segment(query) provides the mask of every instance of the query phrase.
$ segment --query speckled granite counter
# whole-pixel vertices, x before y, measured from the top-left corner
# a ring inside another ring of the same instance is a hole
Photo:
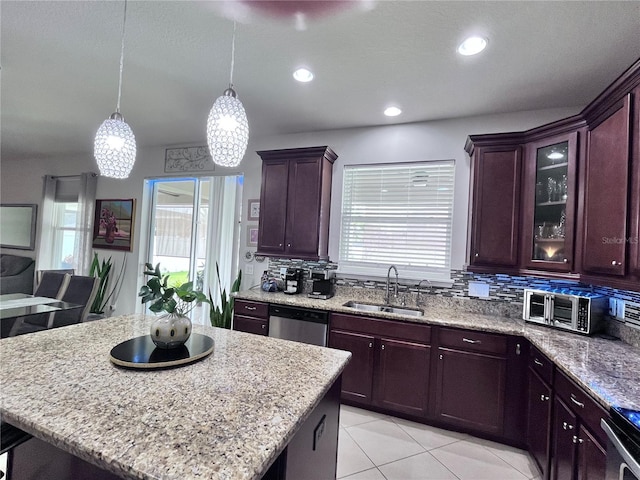
[[[208,327],[194,326],[194,331],[214,337],[215,349],[212,355],[197,363],[176,369],[151,371],[125,370],[112,365],[108,356],[110,349],[120,342],[147,333],[151,317],[130,315],[0,340],[0,413],[3,419],[43,440],[124,478],[149,479],[258,479],[264,474],[345,367],[350,354],[341,351]]]
[[[640,349],[619,341],[606,339],[595,336],[589,337],[526,323],[522,320],[520,307],[475,300],[432,296],[425,296],[424,316],[416,317],[387,313],[358,311],[342,305],[349,300],[368,301],[382,304],[380,291],[349,290],[346,296],[341,292],[329,300],[310,299],[305,295],[286,295],[282,293],[269,293],[258,290],[249,290],[237,293],[236,298],[325,310],[380,318],[455,327],[499,333],[524,336],[550,358],[570,377],[592,394],[594,398],[607,408],[614,405],[640,411]]]

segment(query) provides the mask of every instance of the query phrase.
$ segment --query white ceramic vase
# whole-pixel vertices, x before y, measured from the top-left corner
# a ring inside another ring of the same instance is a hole
[[[187,316],[174,314],[168,314],[156,318],[152,323],[150,329],[150,334],[151,338],[157,347],[167,349],[180,347],[186,342],[191,334],[192,328],[192,322]]]

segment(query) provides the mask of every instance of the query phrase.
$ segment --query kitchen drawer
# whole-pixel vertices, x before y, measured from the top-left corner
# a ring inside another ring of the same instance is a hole
[[[268,335],[268,320],[257,319],[240,315],[234,315],[233,324],[233,330],[256,334],[259,335]]]
[[[507,337],[502,335],[486,333],[470,330],[466,330],[447,328],[441,328],[439,334],[439,346],[447,347],[469,351],[505,355],[507,351]]]
[[[552,361],[551,361],[535,347],[531,346],[529,354],[529,359],[528,364],[529,368],[537,373],[541,379],[549,385],[552,385],[554,365]]]
[[[268,304],[264,303],[242,300],[235,300],[234,305],[234,312],[239,315],[243,315],[267,319],[268,317]]]
[[[368,317],[353,315],[332,313],[330,323],[331,329],[337,329],[372,335],[378,337],[383,337],[401,339],[428,344],[431,342],[431,326],[422,324],[398,321],[379,319]]]
[[[558,368],[555,377],[554,388],[556,395],[560,396],[566,404],[581,420],[602,444],[606,445],[606,435],[600,426],[601,418],[609,418],[608,412],[602,407],[586,392]]]

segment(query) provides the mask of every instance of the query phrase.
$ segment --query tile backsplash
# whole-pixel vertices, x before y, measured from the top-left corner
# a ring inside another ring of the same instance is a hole
[[[469,282],[477,282],[488,285],[489,291],[489,297],[481,300],[492,302],[504,302],[521,306],[523,301],[523,293],[525,288],[551,287],[555,288],[579,286],[610,297],[614,297],[625,301],[625,314],[624,323],[610,319],[610,330],[617,336],[631,335],[640,339],[640,293],[612,288],[580,284],[575,281],[548,279],[526,276],[516,276],[501,274],[483,274],[473,273],[461,270],[451,270],[451,278],[454,284],[450,287],[440,287],[434,286],[429,289],[430,294],[448,297],[469,297]],[[311,262],[299,260],[279,259],[269,259],[267,268],[270,275],[280,279],[280,269],[284,267],[301,268],[305,271],[305,290],[310,290],[310,282],[308,278],[308,269],[323,268],[337,269],[338,264],[330,262]],[[385,290],[386,284],[384,280],[368,280],[356,279],[343,276],[337,276],[335,285],[356,288]],[[400,279],[399,294],[415,294],[417,290],[417,282],[404,282]],[[623,327],[630,327],[632,331],[628,331]]]

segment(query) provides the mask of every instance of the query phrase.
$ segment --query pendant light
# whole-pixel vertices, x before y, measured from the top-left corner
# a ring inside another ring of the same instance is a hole
[[[233,74],[235,55],[235,43],[236,25],[234,21],[231,56],[231,68],[229,88],[224,91],[223,95],[217,98],[212,107],[207,120],[207,139],[210,153],[214,163],[226,167],[235,167],[239,165],[245,153],[248,143],[249,128],[246,113],[233,88]]]
[[[123,179],[128,177],[135,163],[136,151],[136,144],[135,137],[131,129],[120,112],[120,102],[121,98],[123,66],[127,0],[124,1],[124,17],[122,30],[118,93],[116,111],[102,123],[97,132],[94,143],[94,156],[97,162],[101,175],[113,178]]]

